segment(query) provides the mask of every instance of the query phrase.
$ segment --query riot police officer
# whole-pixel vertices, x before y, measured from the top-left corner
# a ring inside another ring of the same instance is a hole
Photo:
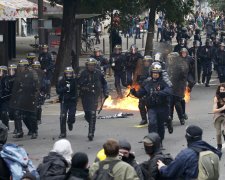
[[[32,65],[36,59],[36,54],[32,52],[31,52],[27,54],[27,59],[29,63],[29,66],[33,66]]]
[[[125,88],[127,86],[126,71],[126,58],[124,54],[122,54],[122,49],[121,45],[116,45],[114,48],[114,52],[111,57],[110,60],[110,64],[114,72],[115,83],[115,87],[117,92],[118,98],[123,98],[122,90],[121,88],[120,81]]]
[[[50,99],[51,83],[52,78],[53,76],[54,68],[54,64],[51,53],[48,52],[48,47],[47,45],[43,45],[42,48],[43,52],[40,54],[38,59],[41,65],[41,69],[45,72],[46,76],[47,88],[47,94],[46,98],[49,99]]]
[[[217,69],[220,83],[224,83],[225,81],[225,44],[223,43],[221,43],[220,46],[219,50],[218,50],[216,55],[215,60],[217,64]]]
[[[198,40],[194,40],[193,43],[193,47],[192,47],[187,51],[189,51],[189,55],[196,61],[197,61],[197,79],[194,80],[199,83],[200,83],[201,72],[202,68],[201,67],[201,63],[199,58],[200,48],[201,48],[200,46],[200,42]],[[195,71],[193,66],[192,69],[194,72],[195,75]]]
[[[187,48],[187,43],[185,38],[181,38],[179,42],[174,48],[174,52],[178,52],[179,53],[182,48]]]
[[[205,82],[205,87],[209,87],[209,83],[211,78],[212,72],[212,47],[211,47],[212,45],[212,41],[210,39],[206,39],[206,41],[205,46],[202,47],[199,54],[199,57],[201,61],[203,70],[202,79],[202,83],[204,84]]]
[[[42,105],[43,105],[45,101],[46,89],[47,88],[46,81],[45,73],[44,72],[41,68],[40,62],[38,61],[34,61],[32,65],[32,68],[37,72],[39,80],[40,86],[40,94],[38,95],[37,106],[37,111],[36,116],[37,114],[37,120],[38,124],[41,124],[42,120],[41,122],[42,112]]]
[[[75,122],[76,107],[77,101],[77,79],[75,78],[74,71],[72,67],[66,67],[64,71],[64,76],[59,77],[59,80],[56,89],[57,94],[59,95],[60,107],[60,133],[59,138],[66,138],[67,135],[66,130],[66,122],[68,125],[69,132],[73,130],[73,125]]]
[[[0,88],[1,88],[0,92],[1,90],[0,99],[1,97],[0,102],[0,120],[2,120],[3,124],[8,127],[9,127],[8,121],[9,123],[8,110],[8,102],[7,104],[8,94],[6,85],[7,69],[8,71],[7,66],[0,66]]]
[[[15,122],[17,133],[12,137],[17,138],[22,138],[23,136],[22,122],[22,118],[24,122],[28,129],[29,130],[28,135],[31,135],[31,139],[36,139],[38,135],[37,120],[36,114],[37,110],[37,100],[39,93],[40,88],[39,85],[39,80],[37,72],[32,69],[28,68],[29,64],[28,60],[23,59],[19,61],[19,62],[15,80],[13,86],[12,95],[10,101],[10,106],[14,111]]]
[[[135,44],[134,44],[130,46],[130,52],[129,52],[125,54],[126,58],[126,69],[127,81],[127,85],[132,85],[133,75],[134,75],[138,60],[141,60],[143,58],[141,54],[138,52],[137,51],[138,49]]]
[[[138,76],[137,80],[139,85],[142,87],[144,87],[147,81],[147,78],[151,75],[149,74],[150,72],[150,67],[153,60],[151,56],[144,56],[143,61],[142,59],[143,63],[142,74]],[[141,118],[142,119],[140,123],[139,124],[139,125],[143,125],[147,124],[147,108],[146,99],[142,97],[140,98],[139,99],[139,103],[138,107],[140,112]]]
[[[141,87],[139,91],[134,90],[136,89],[131,89],[131,94],[132,94],[137,97],[146,97],[147,106],[148,110],[148,116],[149,124],[148,129],[149,133],[154,132],[158,133],[162,141],[164,138],[165,131],[164,126],[164,121],[167,120],[169,113],[169,105],[168,98],[166,98],[172,94],[172,90],[170,86],[163,80],[162,75],[162,68],[160,64],[158,63],[153,63],[151,67],[151,78],[144,87]]]
[[[96,111],[98,108],[99,103],[102,103],[103,98],[108,98],[108,90],[107,83],[105,79],[103,74],[96,68],[96,64],[97,64],[96,60],[92,58],[88,58],[86,64],[86,69],[83,71],[81,73],[78,81],[79,85],[80,92],[79,96],[80,96],[84,112],[85,112],[85,118],[89,124],[89,128],[88,135],[89,140],[92,141],[94,137],[96,121]]]
[[[109,62],[108,62],[107,58],[105,58],[101,53],[101,49],[99,47],[95,47],[97,48],[94,48],[94,54],[89,57],[96,59],[100,67],[101,71],[104,71],[102,72],[106,73],[106,71],[109,66]]]

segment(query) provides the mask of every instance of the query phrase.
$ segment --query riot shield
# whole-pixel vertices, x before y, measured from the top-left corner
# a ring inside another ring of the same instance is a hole
[[[157,53],[157,52],[162,53],[163,60],[164,59],[166,59],[167,55],[172,52],[173,52],[173,46],[170,44],[162,42],[163,43],[154,43],[154,46],[153,55]]]
[[[173,53],[168,54],[166,61],[166,65],[168,74],[173,86],[173,94],[176,96],[181,97],[183,98],[184,96],[187,80],[189,68],[188,62],[184,59],[180,57],[178,53],[175,52]]]

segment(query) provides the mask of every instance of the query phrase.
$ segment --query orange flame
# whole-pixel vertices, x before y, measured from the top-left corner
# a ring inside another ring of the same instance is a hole
[[[191,100],[190,99],[191,92],[189,87],[186,87],[185,93],[185,97],[184,98],[186,103],[187,103]]]
[[[139,100],[136,98],[129,96],[130,95],[129,92],[130,94],[130,89],[135,88],[136,92],[137,91],[141,88],[140,87],[138,84],[134,84],[134,86],[133,84],[131,88],[130,86],[125,90],[124,95],[125,96],[121,99],[112,99],[112,98],[110,95],[107,99],[104,104],[104,108],[107,109],[119,109],[128,110],[132,110],[136,111],[139,110],[138,106]]]

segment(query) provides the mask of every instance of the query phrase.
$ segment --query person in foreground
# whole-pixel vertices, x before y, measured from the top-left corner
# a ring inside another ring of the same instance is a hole
[[[193,125],[191,125],[187,127],[185,136],[187,141],[187,148],[181,151],[176,157],[174,161],[173,161],[168,165],[163,164],[162,161],[159,160],[157,164],[161,175],[164,177],[170,178],[174,180],[181,178],[181,179],[188,180],[197,178],[200,174],[201,172],[198,165],[199,159],[200,161],[201,152],[210,151],[211,151],[215,154],[221,159],[222,153],[204,141],[202,140],[202,136],[203,132],[201,128],[197,126]],[[216,172],[219,168],[215,170]]]

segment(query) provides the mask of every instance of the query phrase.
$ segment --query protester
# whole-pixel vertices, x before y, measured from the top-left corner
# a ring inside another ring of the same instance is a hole
[[[133,167],[132,167],[128,164],[120,160],[118,156],[119,154],[119,145],[117,141],[113,139],[108,139],[104,144],[103,146],[105,153],[107,157],[106,159],[100,162],[97,162],[92,165],[89,170],[89,177],[92,179],[96,178],[100,176],[101,176],[103,180],[105,178],[106,180],[110,176],[106,177],[103,175],[110,175],[106,173],[103,172],[108,171],[109,171],[112,176],[117,180],[124,180],[128,179],[137,180],[139,179]]]
[[[187,141],[187,148],[183,150],[176,156],[175,160],[170,163],[170,164],[166,166],[163,162],[159,160],[157,164],[158,164],[158,168],[160,172],[160,174],[164,177],[170,178],[174,180],[181,178],[184,179],[191,180],[189,179],[194,179],[198,177],[199,170],[198,169],[199,153],[203,151],[211,151],[216,154],[220,158],[222,154],[222,153],[204,141],[202,139],[202,135],[203,131],[200,127],[193,125],[191,125],[187,127],[185,136]]]
[[[135,158],[135,156],[134,152],[131,152],[131,147],[130,143],[126,140],[120,140],[119,143],[119,154],[121,157],[122,161],[126,162],[127,163],[132,166],[135,170],[137,174],[140,179],[140,180],[144,180],[143,174],[140,167]]]
[[[55,143],[52,150],[50,152],[46,157],[44,157],[43,161],[39,166],[37,170],[39,172],[41,180],[57,180],[64,179],[66,174],[66,170],[69,166],[71,163],[71,156],[73,152],[69,141],[65,139],[61,139],[56,142]]]
[[[223,136],[225,142],[225,84],[220,84],[217,88],[216,94],[214,98],[213,110],[214,116],[214,125],[216,129],[216,136],[217,144],[217,148],[220,152],[222,149],[222,141],[221,136]],[[221,126],[223,130],[221,132]]]

